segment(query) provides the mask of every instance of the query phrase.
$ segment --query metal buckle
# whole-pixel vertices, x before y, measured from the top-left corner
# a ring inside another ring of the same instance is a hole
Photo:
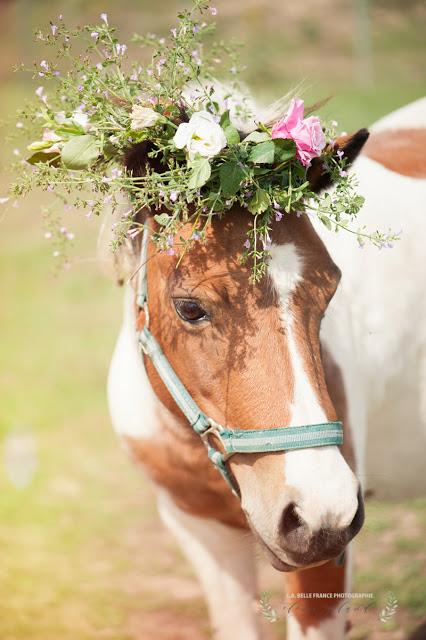
[[[210,417],[207,418],[210,424],[210,427],[206,429],[203,433],[199,434],[204,443],[206,447],[213,449],[219,453],[220,453],[224,462],[233,454],[225,451],[221,451],[212,445],[209,441],[209,435],[216,435],[224,449],[224,444],[220,434],[225,429],[222,425],[218,423]]]

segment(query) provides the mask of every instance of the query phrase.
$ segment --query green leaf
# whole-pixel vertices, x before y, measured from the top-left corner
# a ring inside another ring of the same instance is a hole
[[[99,142],[92,135],[83,135],[71,138],[63,147],[61,153],[62,162],[68,169],[75,170],[87,169],[100,155],[100,151]]]
[[[211,173],[211,167],[209,162],[207,158],[200,158],[195,159],[191,164],[192,170],[188,183],[188,187],[191,189],[197,189],[203,186],[209,180]]]
[[[54,141],[50,140],[47,140],[43,141],[35,141],[27,146],[28,151],[39,151],[50,148],[51,147],[55,144]]]
[[[165,213],[161,213],[163,214],[154,215],[154,218],[156,222],[163,226],[166,226],[171,219],[173,217]]]
[[[27,160],[27,162],[33,165],[41,163],[48,163],[52,166],[57,166],[60,156],[58,152],[47,153],[38,151],[30,156]]]
[[[227,141],[228,145],[230,146],[238,144],[240,141],[240,137],[239,133],[237,129],[231,125],[229,125],[224,128],[223,128]]]
[[[265,190],[259,188],[249,202],[248,208],[251,213],[256,214],[262,213],[267,210],[271,203],[269,195]]]
[[[268,141],[262,142],[253,147],[249,156],[249,160],[254,163],[257,164],[265,163],[272,164],[274,160],[274,153],[275,149],[274,144],[271,139]]]
[[[257,131],[253,131],[246,137],[245,137],[243,141],[244,143],[249,142],[258,143],[270,140],[270,136],[268,133],[264,132]]]
[[[221,115],[220,122],[219,121],[220,126],[224,129],[229,126],[231,125],[230,115],[230,111],[228,110]]]
[[[244,169],[235,161],[232,161],[225,163],[220,167],[219,174],[221,189],[224,196],[227,197],[233,196],[236,194],[245,175]]]
[[[274,139],[273,143],[275,148],[275,162],[280,163],[284,162],[291,159],[295,157],[296,153],[296,146],[293,140],[287,139]]]

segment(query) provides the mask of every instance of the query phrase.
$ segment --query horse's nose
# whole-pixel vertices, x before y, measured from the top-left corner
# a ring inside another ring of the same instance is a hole
[[[358,492],[358,506],[355,514],[350,524],[342,528],[331,526],[332,517],[324,518],[323,526],[317,531],[312,532],[306,523],[296,503],[292,502],[284,509],[279,527],[279,544],[295,564],[306,565],[337,557],[362,527],[364,520],[364,505],[361,492]]]

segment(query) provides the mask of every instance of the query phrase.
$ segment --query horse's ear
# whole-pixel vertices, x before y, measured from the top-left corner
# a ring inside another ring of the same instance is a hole
[[[333,154],[337,157],[337,151],[343,152],[344,156],[347,160],[347,167],[356,159],[363,147],[369,136],[368,129],[361,129],[352,135],[346,135],[335,138]],[[314,158],[308,171],[307,176],[313,191],[318,192],[331,186],[333,181],[329,172],[325,170],[322,162],[320,158]]]

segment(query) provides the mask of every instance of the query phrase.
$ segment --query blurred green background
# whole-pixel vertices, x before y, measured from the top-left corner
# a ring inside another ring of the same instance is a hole
[[[101,221],[78,218],[76,212],[66,212],[66,226],[76,234],[70,269],[54,275],[54,260],[48,240],[44,238],[40,207],[47,200],[41,193],[15,205],[13,201],[0,205],[0,320],[1,324],[0,427],[0,640],[90,640],[101,638],[120,640],[172,640],[209,638],[205,607],[197,583],[173,542],[159,523],[149,485],[123,455],[112,432],[106,408],[105,379],[119,323],[122,295],[105,263],[98,260],[96,245]],[[322,110],[347,131],[364,125],[424,94],[426,4],[412,0],[307,0],[298,3],[293,0],[217,0],[219,36],[243,41],[241,60],[247,67],[243,77],[260,101],[274,100],[303,79],[308,100],[333,95],[333,100]],[[352,609],[352,638],[403,640],[426,619],[425,546],[426,520],[424,499],[387,503],[372,500],[367,509],[367,523],[357,539],[354,590],[375,593],[374,606],[368,611]],[[177,11],[188,3],[150,0],[114,2],[110,1],[0,1],[0,116],[7,119],[37,87],[28,76],[11,72],[14,64],[43,59],[43,49],[34,44],[33,32],[61,14],[70,25],[96,21],[103,10],[119,28],[121,42],[128,40],[135,31],[167,34]],[[6,194],[15,143],[1,143],[0,198]],[[388,590],[394,592],[399,602],[397,614],[388,624],[379,623],[376,609],[384,604]],[[282,576],[262,566],[262,585],[279,601]],[[268,630],[276,638],[284,636],[281,621]]]

